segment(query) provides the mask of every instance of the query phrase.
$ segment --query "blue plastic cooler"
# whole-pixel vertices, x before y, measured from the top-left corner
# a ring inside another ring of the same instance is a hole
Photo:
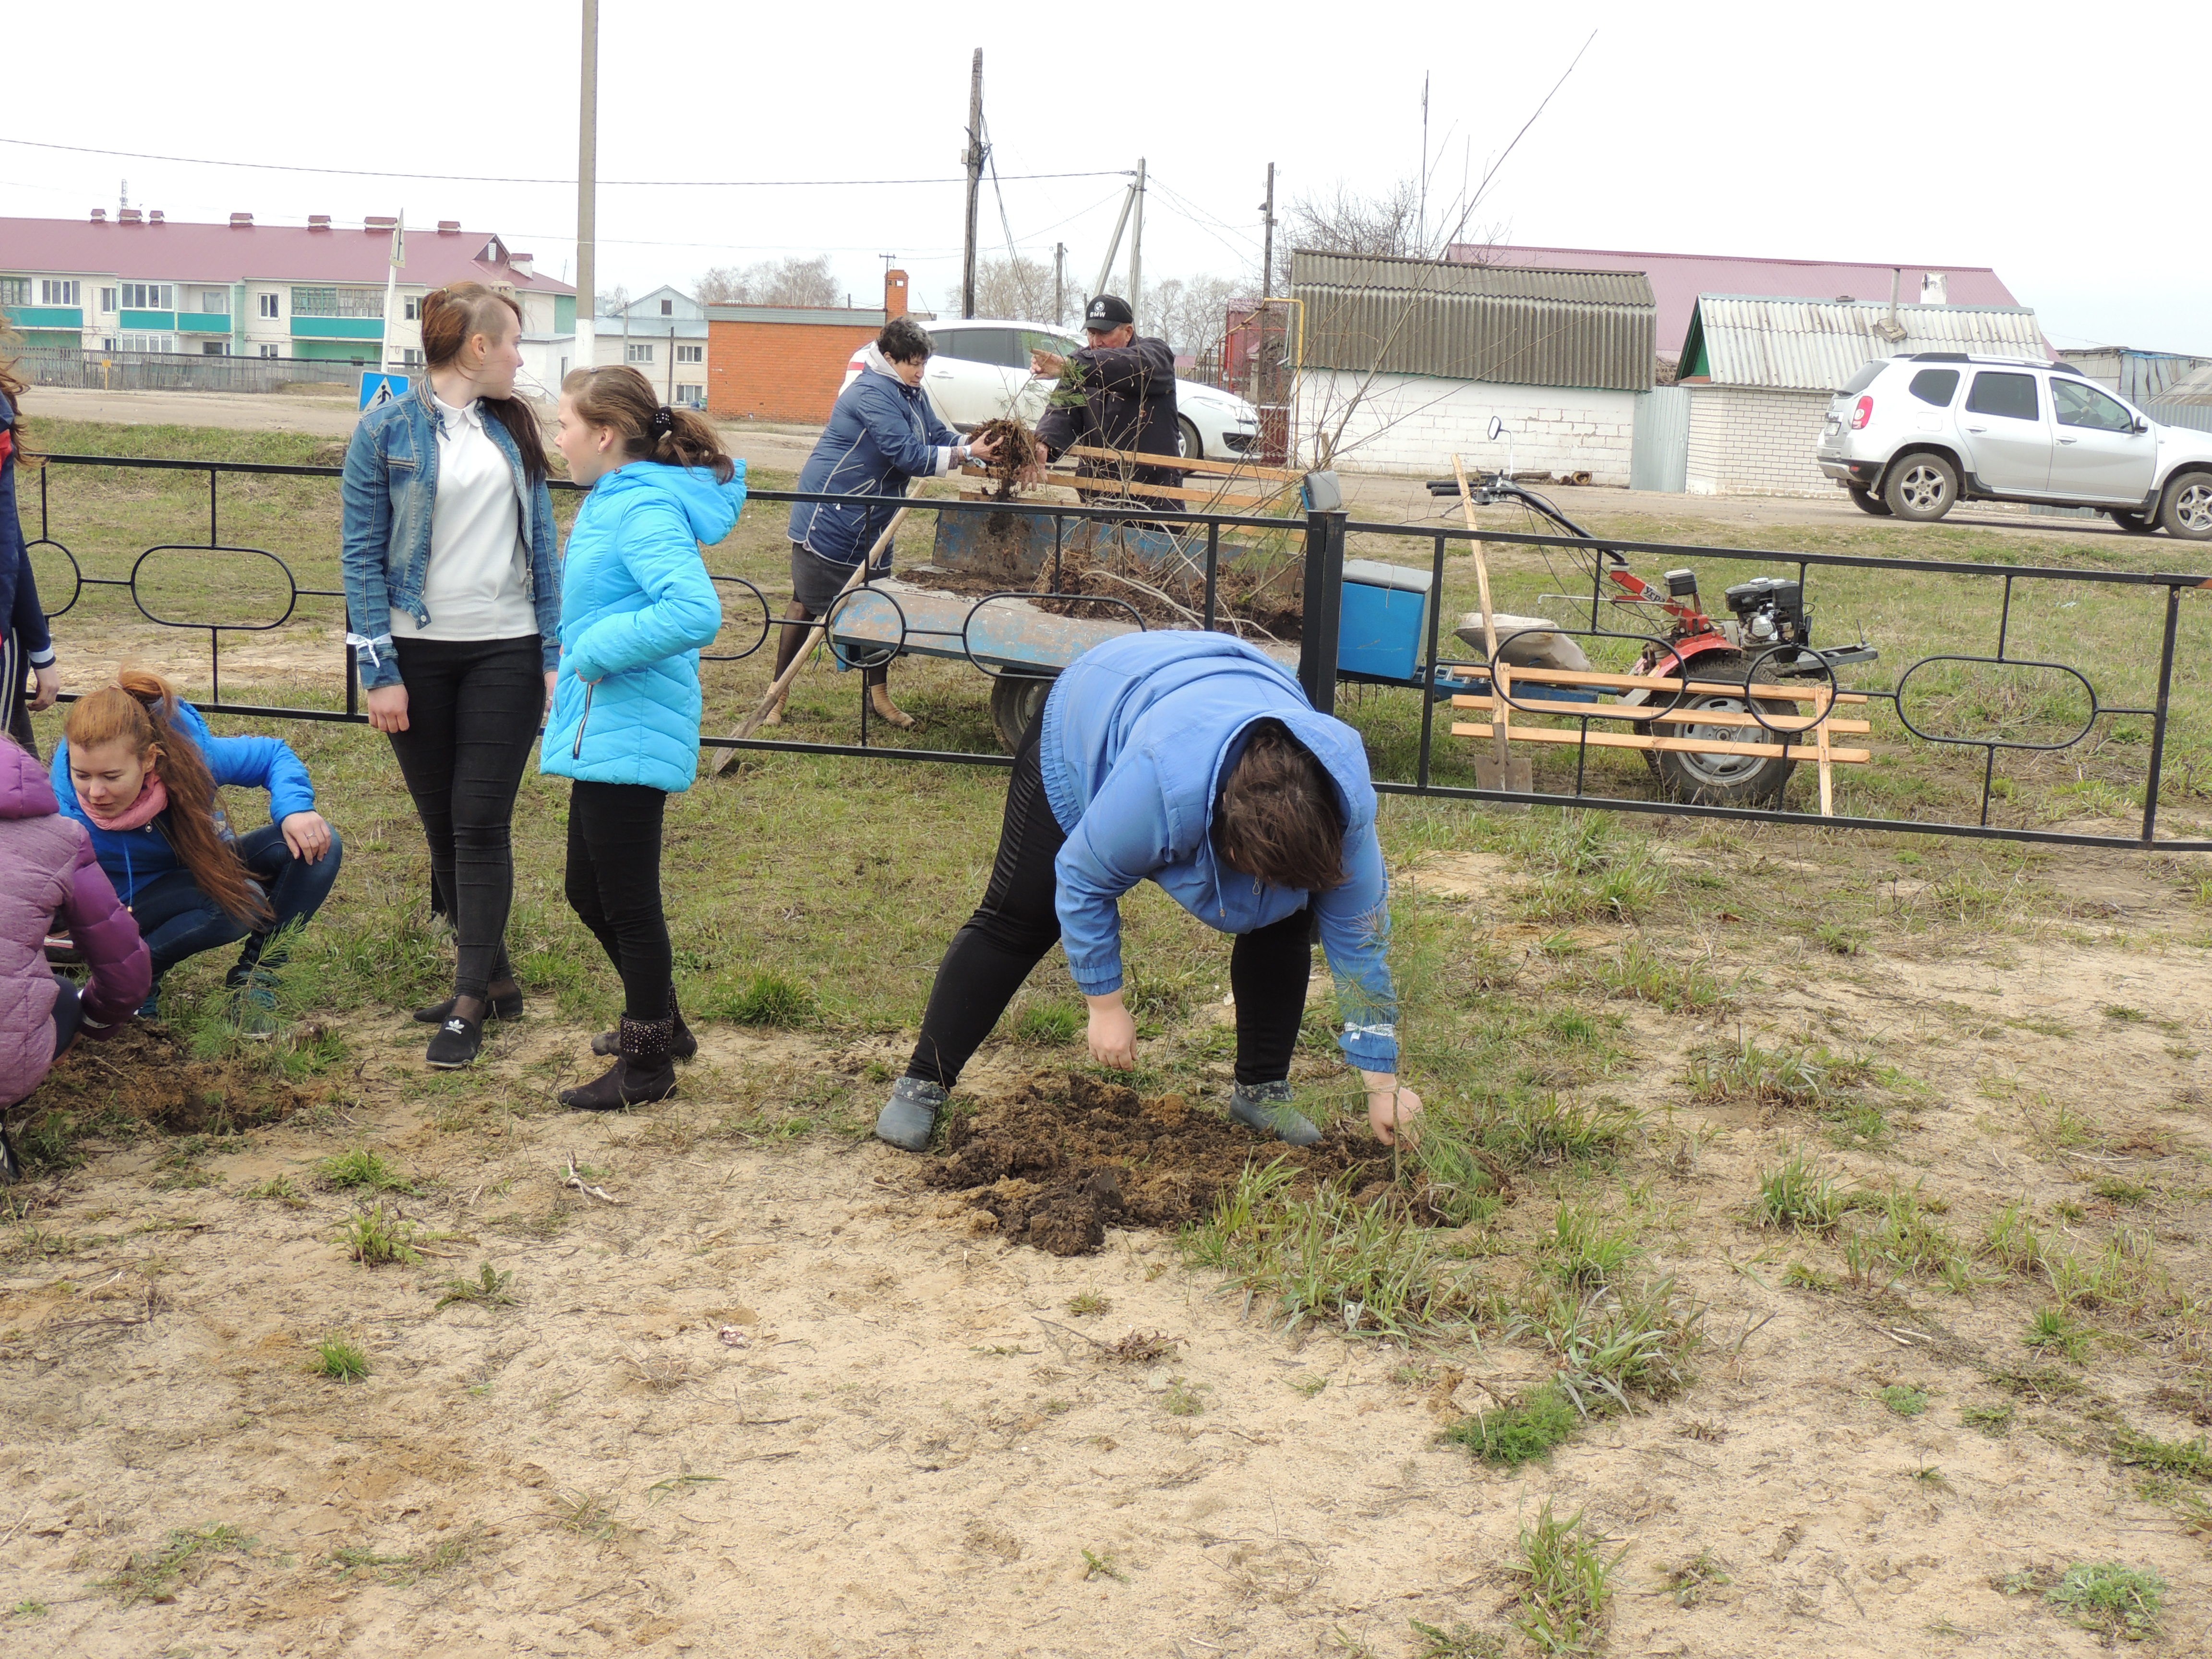
[[[1426,610],[1433,572],[1369,560],[1346,560],[1344,568],[1338,665],[1340,672],[1385,679],[1416,681],[1425,632]]]

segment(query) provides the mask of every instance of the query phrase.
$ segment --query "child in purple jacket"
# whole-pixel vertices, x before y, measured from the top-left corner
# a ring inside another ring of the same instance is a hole
[[[30,1096],[78,1035],[103,1038],[132,1013],[148,994],[151,978],[149,952],[95,858],[84,828],[62,816],[45,770],[35,757],[0,735],[0,1184],[11,1184],[21,1173],[3,1127],[5,1110]],[[45,939],[58,919],[92,970],[84,988],[48,969],[44,955]]]

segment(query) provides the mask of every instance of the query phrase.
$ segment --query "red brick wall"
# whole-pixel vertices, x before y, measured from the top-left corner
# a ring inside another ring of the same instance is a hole
[[[711,320],[708,395],[709,413],[719,417],[821,422],[828,419],[853,351],[874,339],[878,328],[824,324],[789,324]]]
[[[889,269],[885,273],[884,307],[887,320],[905,315],[909,308],[908,273],[902,270]]]

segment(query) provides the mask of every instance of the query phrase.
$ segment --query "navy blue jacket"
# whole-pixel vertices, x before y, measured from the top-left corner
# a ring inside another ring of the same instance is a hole
[[[829,423],[799,477],[799,492],[865,496],[904,495],[912,478],[947,474],[958,437],[938,416],[922,388],[904,384],[872,343],[866,349],[866,366],[837,398]],[[792,510],[789,538],[830,562],[850,566],[864,558],[897,509],[892,507],[800,502]],[[889,565],[889,549],[878,567]]]
[[[0,461],[0,617],[21,641],[27,660],[41,665],[53,659],[51,640],[21,526],[18,505],[16,459],[12,450],[3,463]],[[17,411],[3,394],[0,393],[0,428],[14,433]]]

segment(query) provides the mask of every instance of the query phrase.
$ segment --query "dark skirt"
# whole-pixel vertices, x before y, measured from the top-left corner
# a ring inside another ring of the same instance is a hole
[[[793,598],[813,617],[823,615],[852,576],[854,565],[824,559],[796,542],[792,543],[791,571]],[[877,566],[876,574],[881,575],[888,573],[888,560]]]

